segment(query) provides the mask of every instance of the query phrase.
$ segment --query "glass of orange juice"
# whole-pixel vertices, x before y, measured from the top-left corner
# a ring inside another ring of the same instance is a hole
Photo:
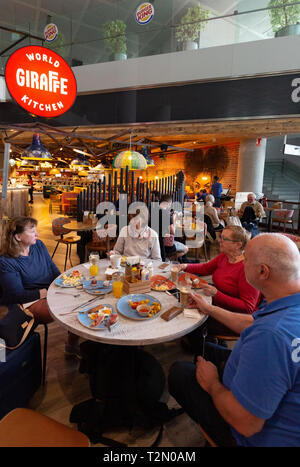
[[[116,274],[114,274],[112,280],[113,278],[113,295],[115,298],[119,298],[122,296],[123,288],[123,279],[122,274],[118,273]]]
[[[97,276],[98,272],[98,267],[97,263],[99,259],[99,257],[98,252],[91,252],[90,257],[89,255],[89,259],[90,265],[89,272],[91,276]]]

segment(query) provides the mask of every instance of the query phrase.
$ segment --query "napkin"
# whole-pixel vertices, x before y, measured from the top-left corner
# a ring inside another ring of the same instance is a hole
[[[129,256],[131,257],[127,257],[127,264],[130,265],[135,265],[139,263],[140,263],[140,257],[138,256]]]
[[[193,318],[199,318],[199,313],[198,309],[184,309],[183,312],[184,317]]]
[[[105,274],[110,275],[114,274],[115,273],[119,272],[119,269],[117,268],[112,268],[108,267],[105,271]]]

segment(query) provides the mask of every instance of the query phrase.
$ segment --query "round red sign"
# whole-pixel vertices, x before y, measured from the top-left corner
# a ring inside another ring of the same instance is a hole
[[[32,114],[44,117],[56,117],[66,112],[73,104],[75,100],[77,91],[76,80],[72,70],[63,58],[55,52],[46,48],[38,46],[29,46],[19,49],[11,55],[7,62],[5,72],[5,78],[7,87],[10,93],[19,105]]]

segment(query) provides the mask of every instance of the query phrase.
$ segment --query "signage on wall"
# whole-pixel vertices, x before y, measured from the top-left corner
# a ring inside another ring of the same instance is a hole
[[[283,154],[288,155],[300,156],[300,146],[296,146],[288,144],[284,144],[283,150]]]
[[[136,10],[135,14],[135,18],[138,24],[143,25],[148,24],[152,19],[154,15],[154,8],[152,4],[147,2],[140,4]]]
[[[36,46],[27,46],[19,49],[11,55],[6,65],[5,74],[5,79],[8,90],[17,103],[27,111],[35,115],[45,117],[55,117],[67,112],[75,101],[77,90],[76,80],[72,70],[63,58],[55,52],[47,48]]]
[[[49,23],[51,24],[47,24],[44,29],[44,37],[47,42],[52,42],[57,38],[58,34],[58,30],[57,26],[53,23]]]

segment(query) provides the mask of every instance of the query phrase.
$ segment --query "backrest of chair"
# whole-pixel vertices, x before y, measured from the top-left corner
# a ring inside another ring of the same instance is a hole
[[[52,221],[52,231],[55,236],[58,236],[63,235],[69,233],[69,231],[62,226],[70,222],[70,219],[62,217],[63,218],[57,218]]]
[[[283,219],[289,219],[293,216],[294,212],[294,210],[288,210],[284,209],[282,210],[275,210],[275,217],[285,220]]]
[[[283,205],[283,203],[281,202],[277,202],[273,204],[272,207],[274,209],[282,209]]]

